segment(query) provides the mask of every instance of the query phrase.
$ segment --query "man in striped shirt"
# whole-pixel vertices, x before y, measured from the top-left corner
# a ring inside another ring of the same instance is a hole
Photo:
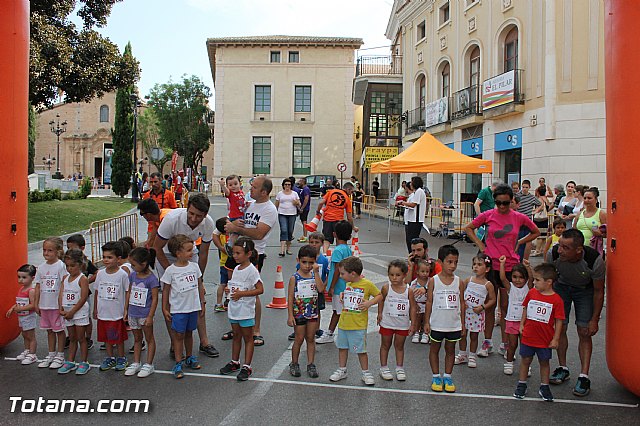
[[[530,180],[523,180],[521,185],[520,198],[520,204],[517,212],[524,214],[530,218],[532,217],[532,213],[535,207],[541,206],[541,202],[534,195],[529,192],[531,185]]]

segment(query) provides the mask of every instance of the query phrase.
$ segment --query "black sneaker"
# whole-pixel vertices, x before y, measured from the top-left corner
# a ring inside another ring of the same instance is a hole
[[[219,356],[219,352],[213,345],[209,344],[210,345],[202,346],[204,345],[199,345],[199,352],[205,354],[206,356],[214,358]]]
[[[517,386],[513,395],[515,398],[520,399],[524,399],[527,391],[527,385],[526,383],[518,382]]]
[[[68,349],[70,345],[70,338],[68,337],[65,338],[64,349]]]
[[[141,351],[145,351],[146,349],[146,343],[143,339],[142,344]],[[129,354],[134,354],[135,350],[135,346],[132,346],[129,350]]]
[[[240,370],[240,371],[237,376],[237,380],[240,381],[247,381],[249,377],[250,377],[252,373],[252,369],[244,364]]]
[[[583,397],[588,395],[590,391],[590,379],[586,377],[579,377],[573,391],[573,394],[577,396]]]
[[[225,366],[220,369],[220,374],[227,375],[237,371],[240,369],[240,364],[232,361],[228,363]]]
[[[310,378],[318,378],[319,376],[317,369],[315,364],[312,363],[307,365],[307,372]]]
[[[315,336],[317,337],[321,337],[324,333],[325,332],[321,329],[319,329],[315,332]]]
[[[94,346],[94,342],[93,340],[88,338],[87,341],[87,349],[89,350],[93,348]]]
[[[301,375],[301,373],[299,363],[293,363],[293,362],[289,364],[289,370],[290,374],[294,377],[300,377]]]
[[[288,337],[289,342],[290,341],[294,341],[295,339],[295,332],[291,333]]]
[[[539,390],[539,394],[545,402],[546,401],[553,401],[553,396],[550,389],[549,385],[541,385]]]
[[[569,369],[561,367],[557,367],[554,371],[549,380],[551,384],[561,384],[569,379],[570,375]]]

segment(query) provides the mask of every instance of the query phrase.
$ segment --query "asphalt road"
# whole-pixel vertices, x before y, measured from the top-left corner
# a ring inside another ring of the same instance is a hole
[[[292,378],[288,373],[290,358],[289,328],[284,310],[263,309],[262,331],[267,344],[256,349],[253,365],[254,374],[250,382],[238,383],[233,376],[218,376],[218,371],[230,358],[231,343],[220,341],[221,334],[229,329],[226,314],[207,312],[209,337],[222,354],[218,359],[199,357],[203,368],[179,381],[169,374],[173,364],[168,355],[169,340],[158,313],[156,324],[157,353],[155,374],[145,379],[124,376],[113,371],[101,372],[96,368],[83,377],[58,375],[55,371],[38,369],[35,365],[23,366],[9,359],[22,351],[21,338],[0,350],[0,424],[20,425],[43,421],[49,425],[98,424],[121,424],[126,421],[141,424],[286,424],[317,423],[321,424],[396,423],[406,424],[479,422],[494,424],[508,424],[528,422],[582,424],[615,423],[640,424],[639,399],[622,388],[607,371],[604,350],[605,318],[601,323],[601,332],[594,338],[594,351],[591,375],[592,393],[586,398],[574,397],[571,392],[577,376],[579,362],[576,349],[577,337],[572,329],[570,336],[569,366],[574,376],[565,384],[551,388],[557,401],[547,404],[537,397],[538,367],[534,364],[528,399],[516,401],[512,396],[517,379],[502,373],[503,358],[496,354],[479,361],[478,368],[456,367],[453,374],[457,389],[456,394],[435,394],[429,391],[428,345],[406,343],[405,363],[408,377],[406,382],[384,382],[377,374],[379,366],[379,337],[374,321],[375,309],[371,312],[367,343],[371,369],[377,378],[375,387],[363,387],[356,356],[350,355],[348,367],[349,377],[336,384],[329,382],[328,377],[337,367],[337,350],[333,344],[318,345],[316,361],[321,378]],[[386,276],[386,264],[395,257],[405,257],[404,230],[396,225],[391,225],[391,242],[387,243],[387,222],[379,219],[359,219],[360,239],[366,276],[380,287]],[[89,414],[11,413],[11,396],[27,399],[90,399],[95,409],[98,399],[148,399],[151,407],[148,413],[109,414],[93,412]],[[275,229],[270,237],[266,260],[262,275],[265,286],[263,305],[271,301],[276,265],[281,264],[286,278],[294,271],[295,257],[278,258],[278,233]],[[218,282],[217,252],[213,249],[205,276],[208,305],[211,309],[215,301],[215,286]],[[471,259],[476,250],[472,245],[460,241],[457,245],[461,253],[458,271],[461,277],[470,274]],[[210,212],[214,219],[225,214],[224,200],[216,198]],[[99,364],[105,355],[96,347],[90,351],[90,363]],[[429,238],[432,256],[439,246],[452,240]],[[46,336],[38,332],[39,356],[45,356]],[[29,255],[32,262],[41,262],[36,250]],[[322,325],[326,328],[330,313],[325,310]],[[300,364],[306,365],[306,357],[303,351]],[[496,329],[494,340],[499,342],[499,334]],[[296,237],[300,235],[299,223],[296,228]],[[389,366],[395,365],[391,353]]]

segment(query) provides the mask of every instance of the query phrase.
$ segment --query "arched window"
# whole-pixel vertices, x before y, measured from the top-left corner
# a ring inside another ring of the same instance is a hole
[[[517,69],[518,55],[518,29],[514,26],[508,33],[505,38],[504,47],[504,68],[503,72],[506,72]]]
[[[100,122],[109,122],[109,107],[106,105],[102,105],[100,108]]]
[[[475,46],[472,50],[470,54],[469,61],[469,86],[474,87],[472,86],[477,86],[480,82],[480,50],[478,46]]]
[[[419,93],[418,91],[419,99],[419,107],[424,108],[426,103],[426,79],[425,75],[421,75],[419,79],[418,87]]]
[[[448,97],[450,93],[450,66],[448,62],[444,62],[441,68],[440,79],[441,97]]]

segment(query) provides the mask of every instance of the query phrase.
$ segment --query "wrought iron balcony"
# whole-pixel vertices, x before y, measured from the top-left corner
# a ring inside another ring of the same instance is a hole
[[[482,115],[482,105],[480,101],[480,86],[475,85],[466,88],[454,93],[451,98],[451,106],[452,108],[451,115],[452,121],[473,115]]]
[[[366,75],[402,75],[402,55],[390,55],[388,56],[362,56],[357,59],[355,77]]]
[[[424,131],[425,129],[426,111],[425,107],[420,107],[413,110],[407,112],[406,129],[405,134],[408,134],[419,131]]]

